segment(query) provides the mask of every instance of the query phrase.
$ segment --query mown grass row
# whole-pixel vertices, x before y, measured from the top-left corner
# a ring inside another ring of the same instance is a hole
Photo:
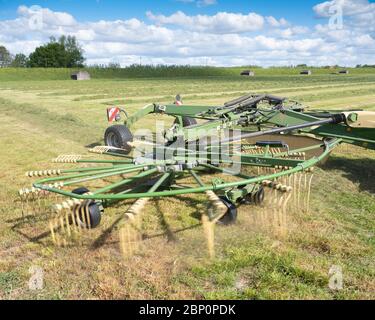
[[[85,68],[91,75],[95,79],[112,79],[135,78],[159,78],[182,77],[240,77],[241,70],[250,69],[255,71],[256,76],[297,76],[303,68],[274,67],[270,68],[232,67],[191,66],[187,66],[171,65],[172,66],[160,65],[155,66],[149,65],[134,65],[123,68]],[[0,81],[35,80],[69,80],[71,73],[77,69],[67,69],[63,68],[59,69],[45,68],[5,68],[0,70]],[[308,68],[313,71],[313,75],[330,75],[338,77],[346,77],[351,75],[338,75],[339,68],[334,68],[330,69],[324,68]],[[375,74],[375,68],[349,68],[350,74]]]

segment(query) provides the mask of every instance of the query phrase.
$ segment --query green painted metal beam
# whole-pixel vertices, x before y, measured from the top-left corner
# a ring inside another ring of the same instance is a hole
[[[107,200],[117,200],[134,199],[146,197],[167,197],[185,194],[202,193],[210,190],[215,191],[252,184],[260,183],[265,180],[274,180],[281,177],[303,171],[315,165],[325,158],[332,150],[337,145],[343,141],[340,139],[336,139],[326,144],[325,150],[319,157],[315,157],[308,160],[291,169],[259,177],[254,177],[249,179],[245,179],[241,181],[194,188],[190,188],[182,190],[173,190],[149,193],[116,194],[106,194],[84,195],[78,195],[41,184],[35,183],[34,187],[44,190],[57,193],[68,197],[80,199]]]

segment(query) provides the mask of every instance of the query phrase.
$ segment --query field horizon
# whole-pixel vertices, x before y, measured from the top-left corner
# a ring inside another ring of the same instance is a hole
[[[237,78],[243,70],[251,70],[255,72],[255,77],[270,76],[296,76],[307,77],[299,73],[304,70],[312,70],[312,77],[322,75],[329,75],[333,77],[347,77],[351,75],[370,74],[375,74],[375,67],[363,67],[359,68],[334,66],[335,67],[316,67],[312,66],[300,67],[267,67],[243,66],[223,67],[205,66],[171,65],[133,65],[121,68],[99,67],[69,68],[0,68],[0,81],[10,81],[27,80],[31,81],[70,80],[70,75],[74,72],[80,70],[88,71],[93,79],[110,79],[143,78],[168,78],[173,77],[177,78],[186,77],[232,77]],[[348,70],[350,75],[337,73],[341,70]]]

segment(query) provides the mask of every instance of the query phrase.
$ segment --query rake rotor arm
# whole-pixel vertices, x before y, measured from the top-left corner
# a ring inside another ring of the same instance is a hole
[[[266,101],[270,103],[270,104],[274,104],[277,105],[282,103],[287,99],[285,98],[279,97],[272,95],[267,94],[263,94],[261,95],[246,95],[237,99],[231,101],[224,104],[224,108],[228,108],[232,110],[236,109],[237,108],[247,108],[251,107],[255,108],[260,101]]]
[[[265,135],[270,135],[280,133],[284,133],[313,127],[317,126],[321,126],[327,124],[337,124],[345,120],[342,115],[335,115],[331,117],[326,119],[309,122],[304,123],[290,126],[277,128],[268,130],[249,133],[238,136],[232,137],[221,141],[221,143],[225,143],[239,141],[243,139],[252,138]]]
[[[130,128],[138,121],[149,114],[154,113],[155,111],[155,105],[153,104],[148,104],[126,119],[125,123],[124,124],[129,128]]]

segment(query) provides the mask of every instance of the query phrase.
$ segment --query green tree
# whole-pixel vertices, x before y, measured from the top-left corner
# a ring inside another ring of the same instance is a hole
[[[28,57],[25,55],[21,53],[22,54],[16,54],[12,62],[11,66],[17,68],[24,68],[28,66]]]
[[[116,62],[110,62],[107,66],[108,69],[120,69],[121,67],[120,63]]]
[[[12,62],[12,57],[10,53],[5,46],[0,46],[0,67],[2,68],[10,66],[10,65]]]
[[[37,48],[36,48],[34,52],[30,54],[29,59],[29,63],[30,67],[34,67],[57,68],[65,67],[65,47],[58,43],[49,43],[45,45]]]
[[[70,68],[75,67],[83,67],[83,64],[85,60],[83,56],[83,50],[79,44],[74,36],[61,36],[59,40],[59,43],[63,45],[65,47],[66,53],[66,66]]]
[[[50,38],[50,42],[43,46],[36,48],[34,52],[30,54],[29,61],[29,67],[44,67],[61,68],[66,67],[70,68],[77,67],[82,67],[84,62],[83,51],[79,45],[75,37],[69,36],[61,36],[58,41],[52,37]]]

